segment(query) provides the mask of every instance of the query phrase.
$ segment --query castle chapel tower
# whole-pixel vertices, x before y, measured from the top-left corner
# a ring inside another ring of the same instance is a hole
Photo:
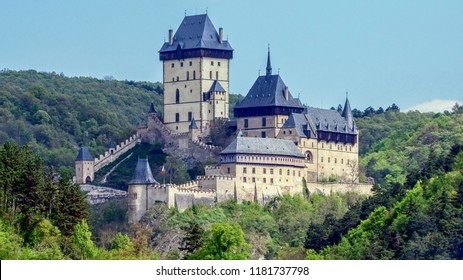
[[[164,124],[174,132],[188,132],[191,121],[195,119],[200,132],[204,135],[208,133],[211,121],[216,118],[228,118],[229,102],[229,63],[233,56],[233,50],[228,42],[223,39],[223,29],[219,28],[218,33],[207,14],[185,17],[174,35],[173,30],[169,30],[168,42],[165,42],[160,51],[160,59],[163,63],[164,103]]]

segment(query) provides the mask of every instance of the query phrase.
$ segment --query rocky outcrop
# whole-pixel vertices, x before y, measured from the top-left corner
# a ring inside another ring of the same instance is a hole
[[[114,199],[118,199],[120,198],[127,197],[127,193],[126,191],[118,190],[111,188],[92,185],[84,184],[80,186],[81,190],[86,193],[87,199],[89,200],[90,204],[95,204],[104,203]]]

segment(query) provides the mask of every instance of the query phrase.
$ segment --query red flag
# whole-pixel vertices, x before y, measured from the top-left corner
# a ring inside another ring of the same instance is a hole
[[[165,174],[165,170],[164,165],[163,165],[161,173],[164,175]]]

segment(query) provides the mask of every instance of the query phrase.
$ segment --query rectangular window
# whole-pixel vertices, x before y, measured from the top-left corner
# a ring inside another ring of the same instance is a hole
[[[216,80],[219,80],[219,73],[220,72],[216,71]]]
[[[254,168],[252,168],[252,174],[256,174],[256,169]]]
[[[172,63],[171,66],[171,68],[174,68],[174,63]]]
[[[189,66],[192,66],[192,61],[190,61],[189,64]]]
[[[196,78],[196,71],[193,71],[193,80],[197,79]]]
[[[275,174],[273,172],[273,168],[270,169],[270,174],[274,175],[272,174]]]
[[[279,175],[282,175],[282,169],[279,169]]]
[[[210,71],[210,78],[212,81],[212,71]]]
[[[186,76],[186,80],[189,80],[189,71],[187,71]]]
[[[263,183],[266,183],[266,178],[263,178]]]
[[[266,117],[262,118],[262,127],[266,127],[266,118],[264,118]]]
[[[266,174],[266,168],[263,168],[263,174]]]
[[[192,119],[192,112],[188,112],[188,121],[191,121]]]
[[[330,163],[330,157],[328,157],[328,163]]]
[[[180,116],[179,118],[179,113],[177,113],[176,112],[175,117],[176,122],[179,122]]]
[[[273,182],[273,178],[270,178],[270,184],[273,184],[274,180]]]
[[[211,66],[214,66],[214,62],[212,60],[211,62]]]
[[[137,198],[137,193],[134,193],[133,196],[133,200],[136,200]]]
[[[264,131],[261,132],[261,137],[264,138],[266,138],[266,132]]]
[[[252,182],[255,183],[255,177],[252,177]]]
[[[218,62],[218,66],[221,66],[221,62]]]
[[[227,168],[227,173],[230,174],[230,168]]]
[[[244,122],[244,127],[247,128],[248,128],[248,119],[245,119]]]
[[[243,173],[246,174],[247,172],[247,168],[245,167],[243,167]]]
[[[288,168],[287,173],[288,177],[290,174],[290,170]]]
[[[323,162],[323,157],[321,157],[321,162]]]
[[[246,183],[247,179],[246,181],[246,177],[243,177],[243,182]]]

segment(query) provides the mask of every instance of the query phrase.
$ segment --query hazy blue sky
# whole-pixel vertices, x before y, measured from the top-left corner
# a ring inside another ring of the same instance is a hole
[[[184,16],[185,10],[188,15],[208,13],[216,28],[222,27],[235,51],[231,65],[230,92],[245,95],[257,77],[259,69],[265,71],[267,44],[270,43],[273,71],[278,71],[294,96],[300,95],[301,100],[308,105],[327,108],[344,102],[347,88],[352,107],[363,109],[370,105],[376,108],[395,103],[403,110],[419,105],[424,110],[463,100],[463,1],[392,0],[388,1],[262,1],[236,0],[232,1],[204,0],[151,1],[93,0],[65,1],[54,0],[30,1],[17,0],[13,1],[0,0],[0,69],[53,71],[70,76],[90,76],[100,78],[110,75],[119,80],[162,81],[162,66],[159,60],[158,52],[166,37],[169,28],[176,30]],[[431,105],[421,104],[433,101]]]

